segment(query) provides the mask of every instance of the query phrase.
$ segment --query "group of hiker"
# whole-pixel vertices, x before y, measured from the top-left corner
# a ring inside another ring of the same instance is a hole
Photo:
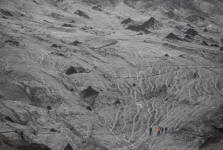
[[[157,136],[163,134],[167,134],[168,132],[168,128],[166,127],[158,127],[157,130]],[[153,128],[150,127],[149,130],[149,134],[150,136],[153,135]]]

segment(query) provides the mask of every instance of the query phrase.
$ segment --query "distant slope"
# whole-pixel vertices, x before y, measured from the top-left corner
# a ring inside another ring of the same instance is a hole
[[[195,150],[206,148],[217,150],[221,150],[223,134],[223,53],[222,49],[223,45],[221,25],[216,23],[222,21],[212,16],[220,13],[220,6],[213,15],[209,6],[212,2],[208,0],[208,13],[203,12],[192,0],[185,1],[157,0],[115,1],[99,0],[0,0],[0,149],[18,150],[35,149],[42,150],[138,150],[180,150],[184,149]],[[165,14],[170,11],[177,16],[172,18]],[[211,5],[221,5],[221,1],[217,1]],[[133,24],[133,31],[126,28]],[[140,33],[141,28],[149,34]]]

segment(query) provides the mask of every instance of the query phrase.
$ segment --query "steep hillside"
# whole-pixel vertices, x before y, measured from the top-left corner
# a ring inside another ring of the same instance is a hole
[[[0,0],[0,7],[0,144],[0,150],[149,150],[179,150],[184,149],[191,150],[208,149],[221,150],[223,139],[223,50],[222,11],[222,1],[195,0],[181,1],[167,0],[106,0],[19,0]]]

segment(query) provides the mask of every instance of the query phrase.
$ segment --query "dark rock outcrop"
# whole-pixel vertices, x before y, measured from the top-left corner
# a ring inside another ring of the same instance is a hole
[[[50,132],[57,132],[57,130],[53,128],[52,129],[51,127]]]
[[[204,27],[203,32],[208,32],[208,30],[209,29],[205,28]]]
[[[92,111],[92,108],[89,106],[86,107],[87,110]]]
[[[75,12],[73,13],[81,17],[88,19],[90,19],[90,17],[84,12],[80,10],[78,10]]]
[[[74,67],[73,66],[69,67],[66,71],[66,74],[69,75],[75,74],[78,73],[88,73],[89,71],[81,67]]]
[[[54,48],[59,48],[59,49],[63,47],[63,46],[56,44],[52,44],[51,47]]]
[[[70,45],[77,46],[82,43],[83,42],[81,42],[77,40],[76,40],[71,43],[68,44]]]
[[[51,52],[50,54],[63,57],[66,57],[66,55],[62,53],[58,52]]]
[[[52,150],[47,146],[42,144],[32,143],[27,145],[21,146],[20,147],[19,145],[18,150]]]
[[[202,43],[201,44],[205,46],[209,46],[207,42],[206,41],[202,41]]]
[[[81,92],[81,95],[83,98],[96,97],[99,95],[99,92],[94,89],[90,86],[89,87]]]
[[[170,10],[171,11],[166,12],[165,14],[171,19],[173,19],[175,16],[174,12]]]
[[[26,142],[22,141],[24,140],[13,139],[6,137],[0,134],[0,150],[51,150],[47,145],[36,143],[30,143],[30,144]]]
[[[15,122],[11,117],[7,116],[6,115],[5,120],[6,120],[10,122],[14,122],[13,123]]]
[[[217,44],[210,44],[211,47],[219,47],[219,45]]]
[[[8,40],[4,42],[12,46],[19,46],[20,44],[18,41],[14,40]]]
[[[68,143],[66,147],[65,146],[64,150],[73,150],[72,146]]]
[[[87,110],[92,111],[92,109],[93,109],[96,97],[99,95],[99,92],[90,86],[88,88],[82,91],[81,91],[80,95],[83,99],[84,102],[87,103],[88,106],[86,108]]]
[[[131,25],[129,26],[125,29],[131,30],[137,32],[142,32],[146,34],[152,33],[151,32],[142,26],[140,25]]]
[[[99,11],[102,11],[102,6],[100,5],[95,5],[97,6],[93,6],[92,9]]]
[[[189,41],[193,39],[190,35],[185,35],[184,39],[187,41]]]
[[[191,22],[195,23],[199,21],[204,21],[205,19],[206,18],[196,15],[193,15],[186,17],[187,20]]]
[[[66,27],[74,27],[74,25],[66,23],[65,23],[61,26]]]
[[[0,13],[5,16],[12,17],[13,17],[13,15],[10,11],[2,9],[0,9]]]

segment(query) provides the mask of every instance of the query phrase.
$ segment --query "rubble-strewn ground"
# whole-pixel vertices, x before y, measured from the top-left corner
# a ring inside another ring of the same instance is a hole
[[[194,150],[200,149],[211,150],[223,150],[223,58],[223,13],[222,9],[223,3],[219,0],[212,1],[204,0],[198,0],[193,3],[189,0],[146,1],[142,0],[109,1],[65,0],[0,0],[0,121],[0,150],[100,150],[179,150],[183,149]],[[157,135],[157,127],[164,127],[168,129],[167,133]],[[148,134],[151,127],[153,131],[152,135]]]

